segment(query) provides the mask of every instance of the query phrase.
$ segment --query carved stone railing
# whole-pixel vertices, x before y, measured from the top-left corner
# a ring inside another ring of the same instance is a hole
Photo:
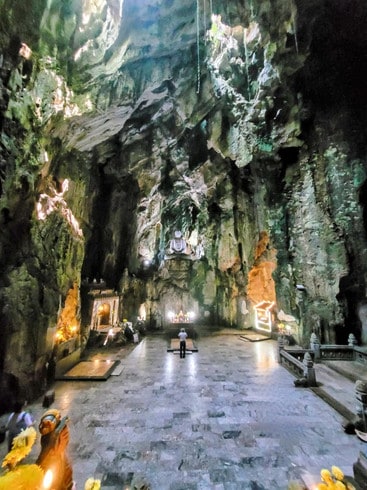
[[[322,361],[330,360],[351,361],[355,360],[355,353],[354,346],[338,345],[320,345],[320,353],[319,360]]]
[[[285,347],[285,341],[282,335],[278,337],[278,362],[280,363],[295,375],[300,376],[303,380],[307,380],[307,386],[317,387],[315,371],[313,363],[325,361],[358,361],[367,365],[367,348],[359,347],[356,344],[357,342],[354,335],[350,334],[348,338],[348,345],[321,345],[318,340],[317,336],[313,333],[310,340],[310,349],[306,349]]]
[[[284,350],[281,350],[280,355],[280,361],[282,365],[283,365],[291,371],[296,375],[299,376],[303,376],[304,374],[304,366],[302,362]]]
[[[317,386],[315,371],[313,366],[313,362],[311,354],[311,350],[304,349],[288,350],[290,349],[284,350],[284,341],[281,337],[278,340],[278,358],[279,362],[296,376],[303,379],[307,380],[307,386],[313,387]]]
[[[354,346],[354,350],[355,360],[364,364],[367,366],[367,351],[365,348],[357,347],[359,346]]]
[[[329,345],[327,344],[321,345],[315,333],[312,333],[310,340],[310,347],[314,355],[314,362],[325,361],[358,361],[367,364],[367,348],[357,347],[357,341],[354,335],[350,334],[348,337],[348,345]]]

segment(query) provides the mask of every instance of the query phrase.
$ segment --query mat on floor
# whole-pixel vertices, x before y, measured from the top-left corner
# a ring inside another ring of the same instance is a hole
[[[56,379],[61,380],[71,380],[75,381],[80,380],[103,380],[107,380],[110,376],[120,361],[102,360],[93,360],[89,361],[82,361],[80,362],[61,376]]]
[[[178,351],[180,350],[179,339],[171,339],[170,341],[170,345],[167,349],[167,352],[171,352]],[[186,338],[186,351],[189,352],[198,352],[198,350],[193,341],[193,340],[188,338],[187,340]]]
[[[266,335],[253,331],[250,331],[242,335],[240,335],[240,339],[244,341],[256,342],[261,341],[270,340],[271,338],[270,336]]]

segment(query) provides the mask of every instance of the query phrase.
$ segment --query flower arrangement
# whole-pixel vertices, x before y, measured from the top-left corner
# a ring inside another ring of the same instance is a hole
[[[340,468],[336,466],[332,466],[331,471],[327,469],[322,469],[320,473],[322,482],[318,483],[316,487],[317,490],[356,490],[354,486],[350,483],[346,481],[344,474]]]
[[[101,486],[101,482],[100,480],[96,480],[92,478],[90,478],[86,481],[85,485],[84,490],[100,490]]]
[[[29,455],[36,440],[37,432],[33,427],[29,427],[22,431],[19,435],[14,438],[11,451],[4,458],[1,466],[4,470],[4,473],[0,475],[0,490],[8,490],[12,489],[23,490],[38,490],[50,487],[45,483],[47,476],[47,472],[45,474],[41,467],[36,464],[28,464],[18,465],[24,458]],[[85,484],[84,490],[100,490],[102,481],[89,478]]]
[[[0,476],[0,490],[7,490],[11,489],[24,490],[33,490],[41,488],[44,474],[41,468],[37,464],[32,464],[17,466],[19,462],[23,460],[30,453],[36,439],[36,431],[33,427],[29,427],[22,431],[19,435],[14,438],[11,451],[5,456],[1,466],[5,469],[5,473]]]
[[[11,450],[5,457],[2,463],[2,468],[12,469],[30,453],[36,439],[37,435],[36,430],[31,426],[22,431],[19,435],[15,437],[13,441]]]

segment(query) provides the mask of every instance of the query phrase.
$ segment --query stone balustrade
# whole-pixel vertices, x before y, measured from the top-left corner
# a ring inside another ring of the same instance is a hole
[[[367,349],[358,346],[354,335],[350,334],[348,338],[348,345],[320,344],[316,334],[312,333],[310,340],[310,348],[314,355],[314,360],[315,362],[331,360],[346,361],[359,361],[367,364]]]
[[[281,364],[298,377],[305,380],[305,384],[308,386],[313,387],[317,386],[315,370],[313,366],[312,354],[310,350],[304,349],[284,350],[284,342],[280,337],[278,340],[278,360]]]
[[[362,347],[356,346],[354,346],[354,356],[356,357],[353,359],[364,364],[367,366],[367,349]]]
[[[348,345],[320,345],[320,352],[319,359],[320,361],[331,360],[340,360],[351,361],[355,360],[354,346]]]
[[[327,361],[356,361],[367,364],[367,348],[356,345],[355,335],[350,334],[348,338],[348,345],[338,345],[320,344],[320,343],[315,333],[312,333],[310,340],[310,349],[293,348],[287,347],[283,336],[278,336],[278,362],[282,364],[297,376],[300,376],[307,380],[307,386],[317,386],[315,371],[313,364],[318,362]]]

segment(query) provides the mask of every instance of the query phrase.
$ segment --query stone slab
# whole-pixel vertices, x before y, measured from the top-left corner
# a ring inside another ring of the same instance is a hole
[[[123,373],[124,367],[124,366],[120,364],[119,363],[111,373],[111,376],[117,376],[121,375],[122,371]]]
[[[107,380],[116,367],[120,361],[100,360],[94,360],[90,361],[82,361],[69,370],[63,375],[57,379],[64,380],[89,380],[93,381],[98,380]]]
[[[180,350],[179,339],[171,339],[170,341],[170,345],[167,350],[169,352],[178,351]],[[198,352],[198,349],[194,343],[192,339],[188,338],[186,341],[186,352],[189,351],[194,352]]]
[[[256,342],[260,341],[271,340],[271,337],[269,336],[264,335],[257,332],[253,332],[253,331],[240,336],[240,339],[245,341]]]

